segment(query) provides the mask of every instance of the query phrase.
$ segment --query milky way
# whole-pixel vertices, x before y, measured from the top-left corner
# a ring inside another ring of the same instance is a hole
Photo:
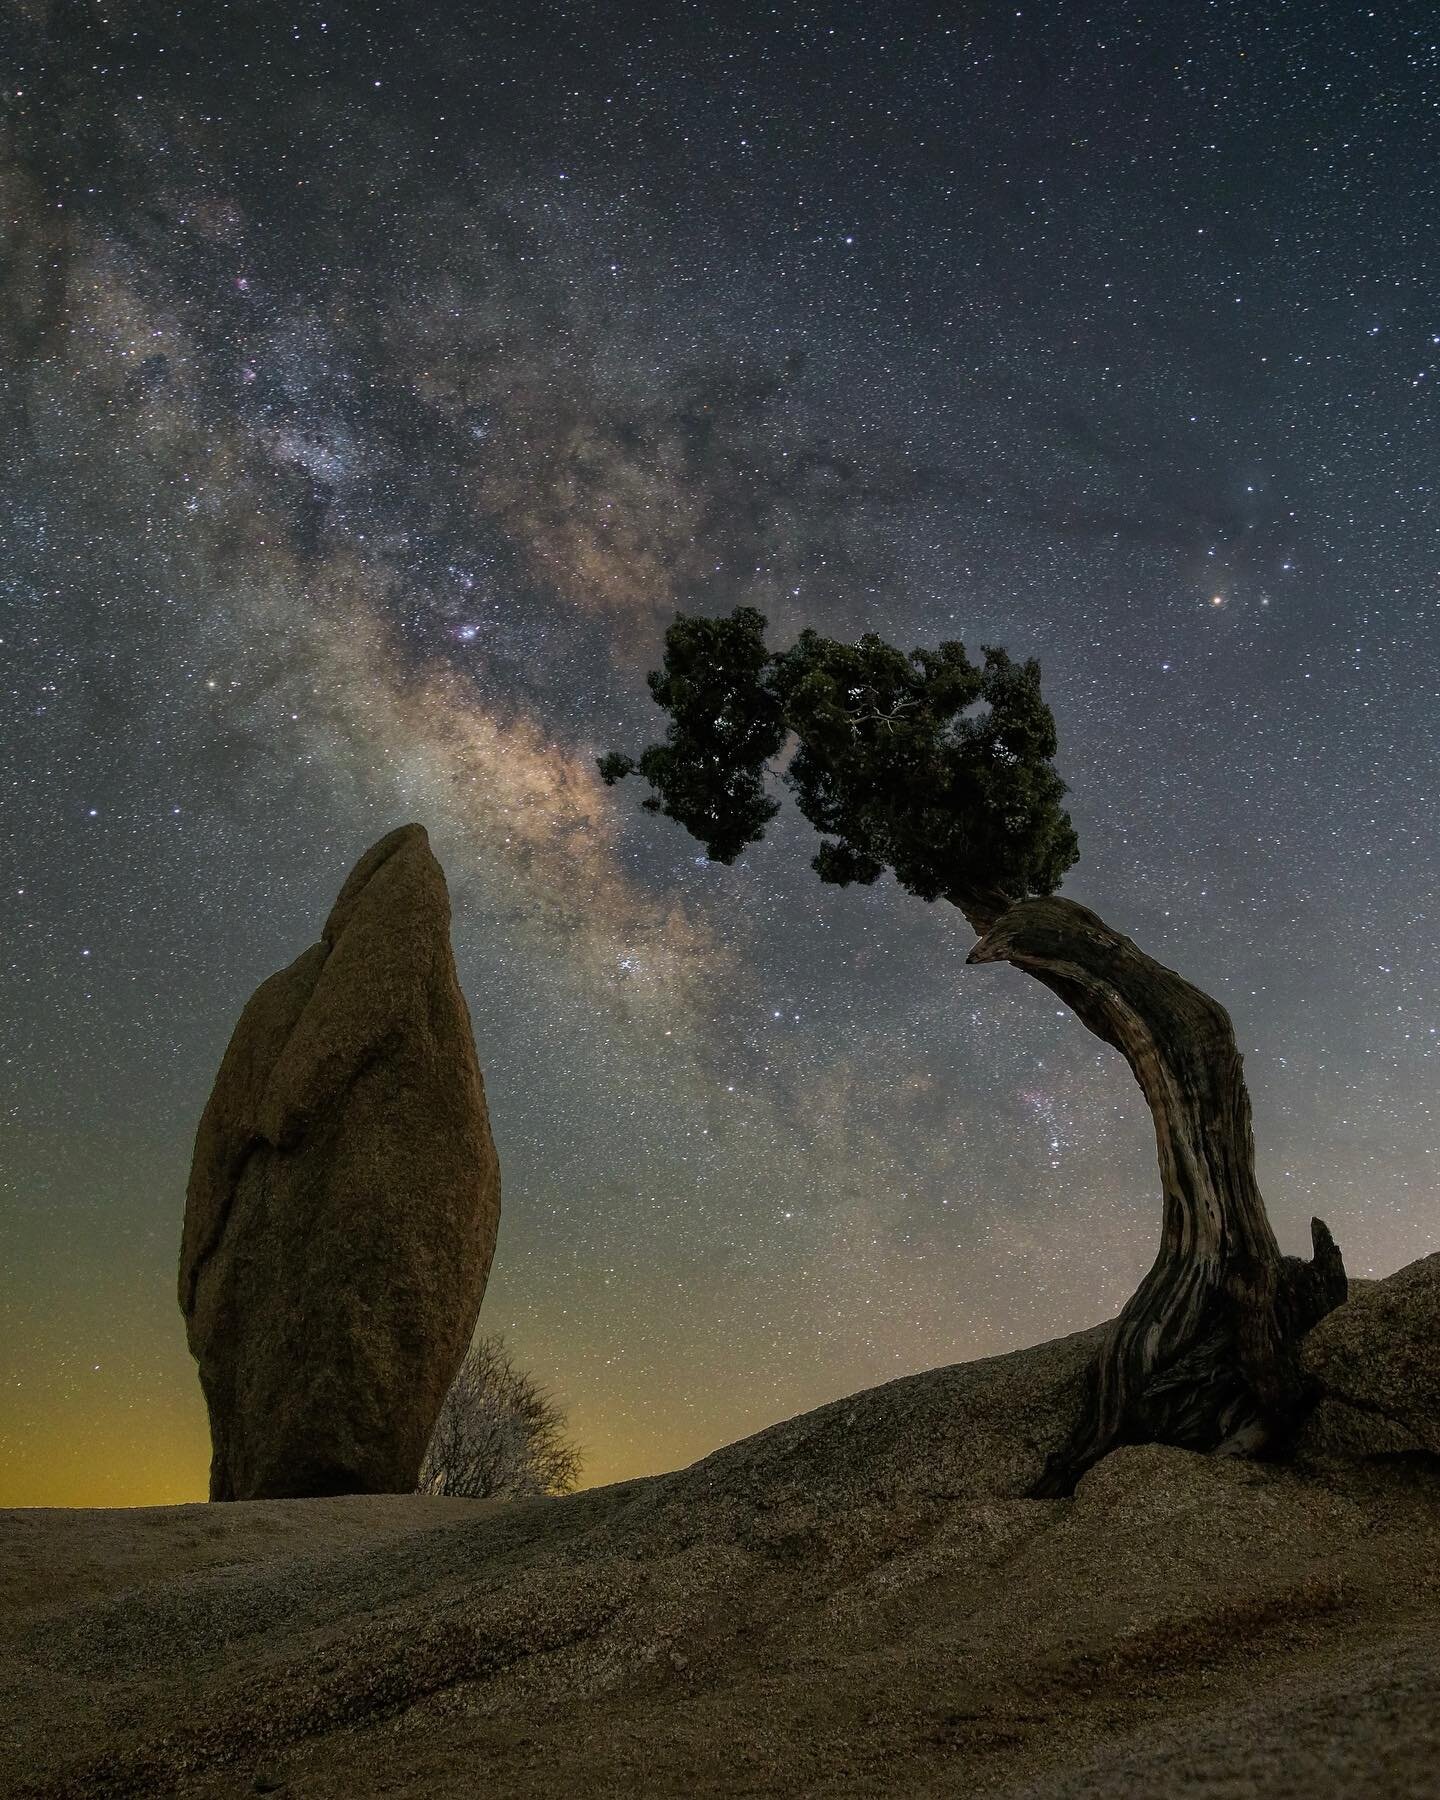
[[[421,819],[444,865],[505,1180],[501,1239],[483,1319],[568,1406],[594,1481],[672,1465],[802,1407],[920,1367],[1018,1346],[1112,1314],[1150,1263],[1160,1223],[1148,1116],[1120,1061],[1013,970],[967,968],[964,920],[896,891],[821,888],[794,812],[731,869],[597,779],[595,755],[654,735],[645,681],[672,613],[759,605],[780,643],[804,625],[911,646],[952,637],[1040,657],[1083,856],[1064,887],[1231,1008],[1252,1081],[1261,1185],[1286,1250],[1320,1211],[1358,1273],[1383,1272],[1440,1245],[1440,957],[1436,922],[1440,276],[1435,260],[1440,43],[1430,6],[1163,5],[1155,8],[685,7],[100,7],[13,2],[5,8],[0,583],[5,825],[4,1501],[159,1501],[203,1494],[208,1447],[172,1285],[193,1127],[237,1012],[257,982],[311,943],[347,867],[385,829]]]

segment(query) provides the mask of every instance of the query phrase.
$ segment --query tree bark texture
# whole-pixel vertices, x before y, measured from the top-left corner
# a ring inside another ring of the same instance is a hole
[[[1232,1455],[1279,1449],[1307,1411],[1307,1393],[1296,1350],[1303,1333],[1346,1298],[1347,1282],[1340,1253],[1322,1220],[1312,1220],[1313,1260],[1281,1256],[1256,1182],[1250,1104],[1230,1018],[1224,1008],[1075,902],[1054,896],[1011,903],[1001,894],[952,895],[979,935],[969,963],[1007,962],[1033,975],[1069,1006],[1092,1032],[1121,1052],[1137,1079],[1153,1114],[1163,1194],[1162,1242],[1153,1266],[1122,1311],[1092,1370],[1085,1409],[1067,1443],[1052,1456],[1034,1493],[1039,1497],[1068,1494],[1086,1470],[1119,1443],[1155,1441]]]

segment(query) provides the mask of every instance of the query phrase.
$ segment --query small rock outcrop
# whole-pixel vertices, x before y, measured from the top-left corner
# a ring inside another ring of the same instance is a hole
[[[198,1129],[185,1212],[178,1295],[211,1417],[211,1500],[411,1491],[438,1411],[474,1329],[491,1262],[499,1217],[499,1172],[469,1017],[453,964],[447,884],[422,827],[411,824],[387,835],[364,855],[344,883],[318,943],[256,990],[236,1025]]]
[[[1304,1454],[1348,1457],[1426,1453],[1440,1457],[1440,1252],[1410,1264],[1383,1280],[1356,1284],[1348,1302],[1322,1320],[1301,1343],[1302,1364],[1320,1388],[1321,1398],[1302,1431],[1297,1448]]]

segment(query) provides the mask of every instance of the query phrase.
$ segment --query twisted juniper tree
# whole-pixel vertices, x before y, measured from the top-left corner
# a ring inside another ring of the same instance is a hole
[[[793,749],[781,778],[823,840],[812,864],[823,881],[872,883],[888,868],[909,893],[958,906],[978,937],[968,962],[1007,962],[1037,978],[1128,1062],[1153,1113],[1163,1194],[1161,1245],[1154,1264],[1117,1319],[1092,1366],[1083,1411],[1035,1487],[1036,1495],[1061,1495],[1119,1442],[1156,1441],[1233,1454],[1277,1451],[1292,1433],[1308,1403],[1296,1349],[1305,1331],[1346,1297],[1343,1260],[1323,1221],[1311,1220],[1312,1261],[1281,1255],[1255,1179],[1250,1103],[1228,1012],[1084,907],[1054,892],[1079,852],[1054,764],[1055,721],[1041,694],[1038,664],[986,647],[977,665],[955,641],[905,655],[873,634],[845,644],[806,629],[789,650],[769,651],[762,614],[743,607],[721,620],[678,615],[666,633],[664,666],[647,677],[652,696],[669,717],[665,739],[634,758],[611,752],[598,765],[607,784],[637,772],[652,789],[642,805],[679,821],[717,862],[731,863],[779,811],[764,778],[785,747]]]

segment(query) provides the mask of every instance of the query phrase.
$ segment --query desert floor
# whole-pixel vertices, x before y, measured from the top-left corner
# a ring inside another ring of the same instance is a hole
[[[397,1495],[110,1511],[14,1511],[0,1515],[0,1790],[19,1795],[369,1796],[999,1795],[1051,1799],[1440,1796],[1440,1480],[1433,1457],[1265,1466],[1150,1446],[1115,1451],[1064,1501],[1015,1499],[1073,1398],[1094,1332],[1008,1356],[910,1377],[773,1428],[675,1474],[543,1502],[472,1502]]]

